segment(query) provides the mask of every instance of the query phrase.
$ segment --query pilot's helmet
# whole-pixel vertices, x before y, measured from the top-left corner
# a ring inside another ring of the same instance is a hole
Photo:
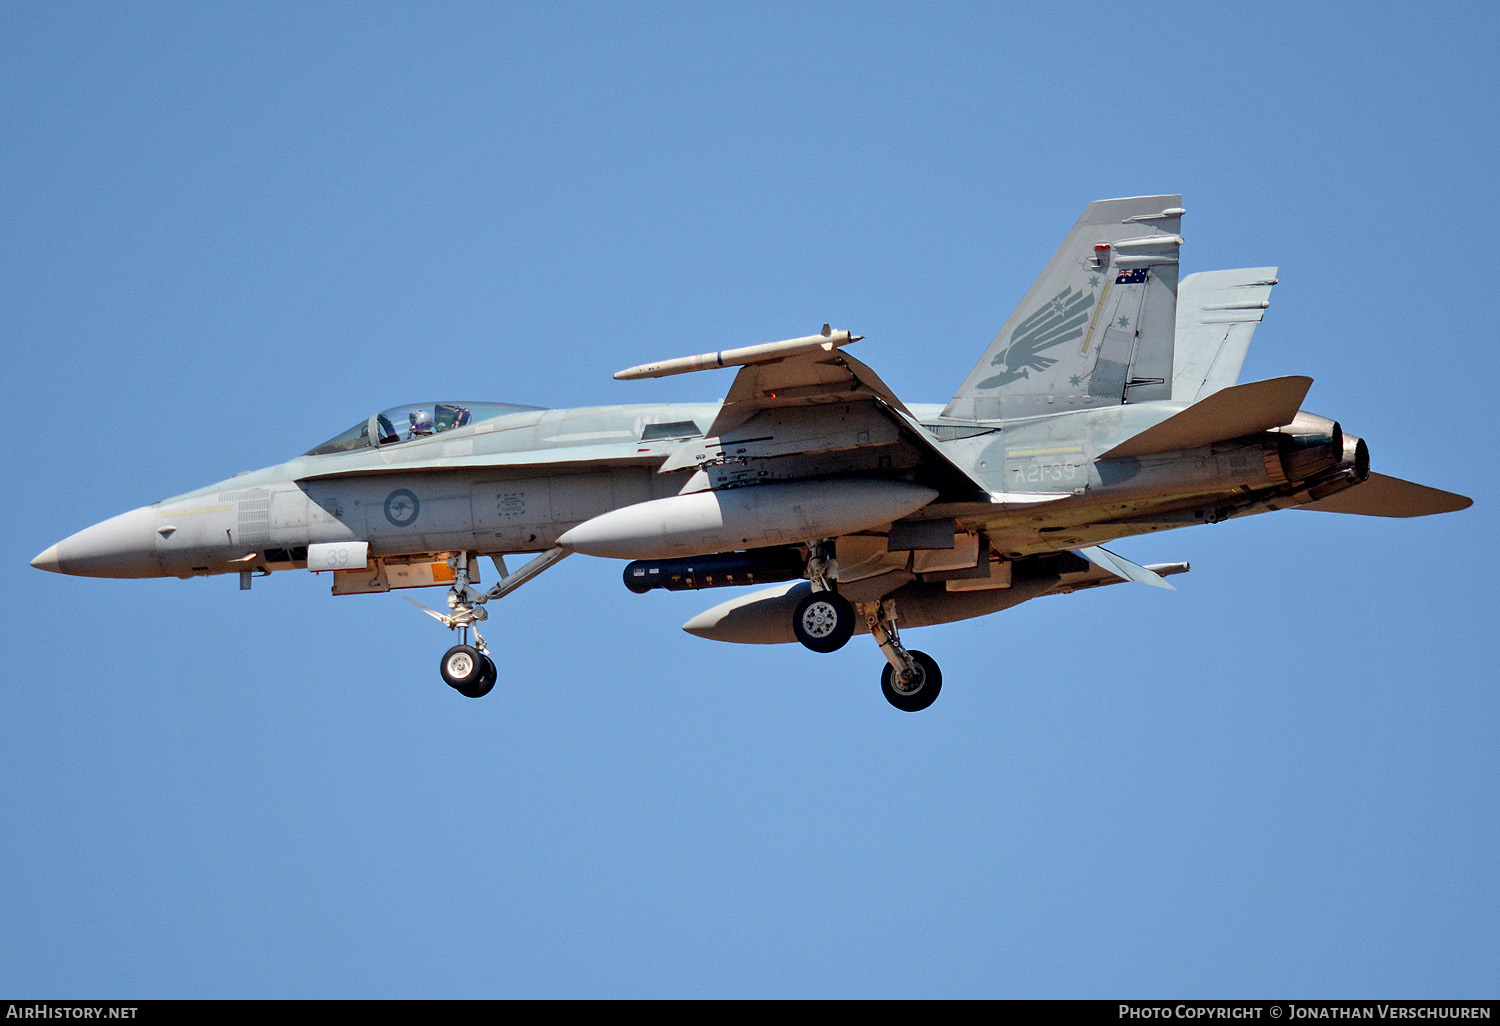
[[[423,435],[432,433],[432,418],[424,409],[409,414],[412,434]]]

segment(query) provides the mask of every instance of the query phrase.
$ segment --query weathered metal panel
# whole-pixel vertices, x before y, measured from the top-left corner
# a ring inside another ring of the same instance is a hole
[[[521,479],[483,482],[474,485],[471,492],[473,522],[477,548],[482,551],[523,551],[547,546],[543,538],[549,537],[552,520],[550,482],[544,478]]]

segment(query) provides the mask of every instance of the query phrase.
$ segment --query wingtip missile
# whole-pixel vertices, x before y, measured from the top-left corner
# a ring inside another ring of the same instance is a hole
[[[820,334],[701,354],[634,366],[614,373],[615,380],[630,380],[666,376],[702,370],[767,362],[818,351],[831,352],[838,347],[859,341],[865,336],[852,335],[848,330],[833,330],[826,323]]]

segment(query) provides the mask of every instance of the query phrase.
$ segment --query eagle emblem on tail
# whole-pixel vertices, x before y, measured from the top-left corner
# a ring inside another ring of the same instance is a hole
[[[1063,343],[1081,338],[1096,297],[1092,292],[1084,293],[1069,286],[1024,319],[1012,333],[1009,344],[994,357],[992,363],[999,372],[979,382],[977,387],[981,389],[998,388],[1029,376],[1032,371],[1042,372],[1057,363],[1056,359],[1041,354]]]

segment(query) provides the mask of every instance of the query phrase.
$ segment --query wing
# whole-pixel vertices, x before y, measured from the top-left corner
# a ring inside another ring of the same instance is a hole
[[[911,413],[871,368],[835,347],[829,352],[806,353],[747,366],[738,373],[708,434],[713,437],[726,434],[763,411],[834,404],[873,398],[888,408],[910,417]]]
[[[655,376],[737,365],[741,366],[706,437],[683,444],[659,469],[663,472],[700,468],[708,472],[708,485],[719,486],[839,473],[910,474],[936,488],[945,501],[990,501],[988,491],[945,453],[937,440],[872,369],[840,348],[861,338],[824,326],[823,334],[649,364],[616,373],[617,379]]]

